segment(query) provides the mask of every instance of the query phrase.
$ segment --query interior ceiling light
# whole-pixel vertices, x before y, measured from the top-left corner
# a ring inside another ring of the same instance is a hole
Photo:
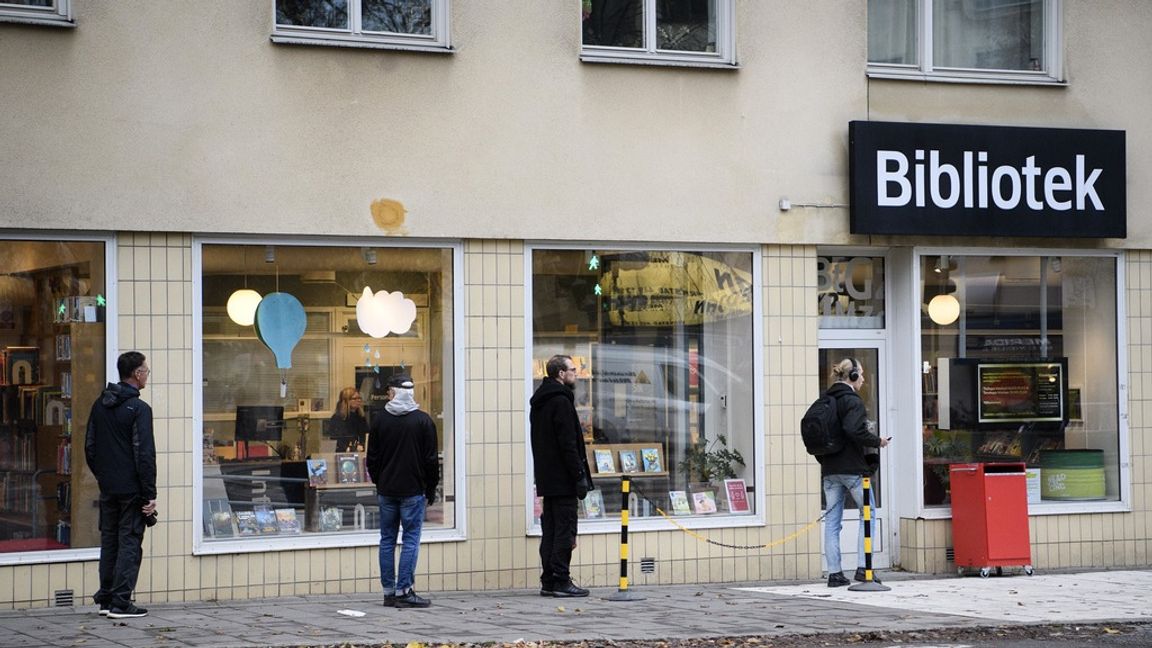
[[[234,292],[227,301],[226,310],[231,320],[241,326],[252,326],[255,320],[256,311],[262,299],[261,295],[253,289],[244,288]]]
[[[960,312],[960,306],[959,302],[955,296],[950,294],[941,294],[934,297],[928,304],[928,311],[930,319],[939,326],[946,326],[952,324],[958,319]]]

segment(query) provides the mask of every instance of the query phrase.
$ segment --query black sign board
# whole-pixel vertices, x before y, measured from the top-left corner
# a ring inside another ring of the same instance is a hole
[[[1126,238],[1126,154],[1125,131],[953,125],[852,121],[849,128],[850,154],[851,233],[858,234]]]

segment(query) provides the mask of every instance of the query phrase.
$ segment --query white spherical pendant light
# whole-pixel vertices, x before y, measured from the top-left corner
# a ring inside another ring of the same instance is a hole
[[[254,290],[244,288],[236,291],[229,297],[226,308],[230,319],[240,326],[249,326],[253,325],[257,308],[263,297]]]
[[[960,305],[956,297],[950,294],[942,294],[934,297],[928,304],[928,311],[930,319],[938,325],[945,326],[953,323],[958,319],[960,312]]]

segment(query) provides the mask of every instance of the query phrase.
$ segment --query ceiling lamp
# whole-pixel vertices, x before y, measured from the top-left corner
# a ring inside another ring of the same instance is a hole
[[[928,305],[928,313],[931,320],[938,325],[943,326],[949,325],[953,323],[958,319],[960,312],[960,306],[959,302],[955,296],[950,294],[941,294],[932,298]]]
[[[390,334],[403,334],[409,331],[416,316],[416,308],[413,300],[406,298],[401,291],[391,292],[384,290],[374,293],[366,286],[356,304],[357,322],[362,331],[375,338],[382,338]]]
[[[228,299],[226,309],[230,319],[240,326],[249,326],[253,325],[257,308],[262,300],[262,296],[254,290],[245,288],[234,292]]]

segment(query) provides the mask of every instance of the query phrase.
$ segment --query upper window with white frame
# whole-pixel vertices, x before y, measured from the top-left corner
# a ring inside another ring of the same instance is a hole
[[[54,26],[75,27],[71,12],[71,0],[0,0],[0,22],[13,22]]]
[[[1063,83],[1060,36],[1061,0],[868,0],[868,74],[880,78],[911,78],[923,80],[1050,84]]]
[[[582,32],[581,60],[599,62],[661,64],[713,67],[732,67],[736,65],[734,47],[734,0],[581,0]]]
[[[434,51],[451,51],[448,32],[449,0],[274,0],[275,20],[272,42],[278,43]]]

